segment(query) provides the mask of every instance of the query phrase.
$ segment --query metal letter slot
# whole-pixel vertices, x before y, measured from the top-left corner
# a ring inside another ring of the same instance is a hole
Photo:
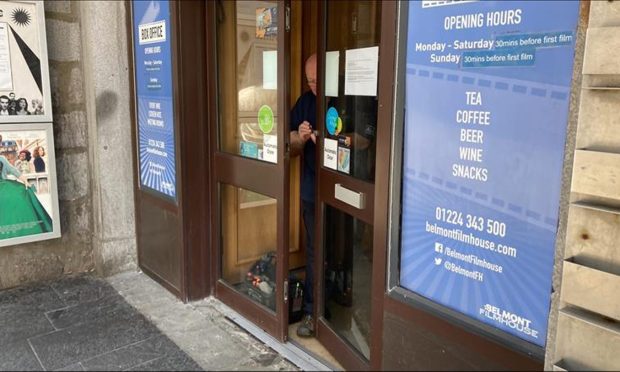
[[[361,210],[365,208],[365,197],[364,193],[358,192],[353,191],[342,186],[341,184],[337,183],[335,186],[335,198],[345,203]]]

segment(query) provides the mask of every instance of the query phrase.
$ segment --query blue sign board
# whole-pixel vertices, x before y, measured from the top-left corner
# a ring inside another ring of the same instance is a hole
[[[401,257],[400,285],[431,300],[539,346],[545,346],[550,301],[555,239],[557,231],[561,181],[579,5],[576,1],[422,1],[409,3],[406,66],[405,136],[404,140]]]
[[[176,200],[176,176],[172,73],[170,9],[168,0],[152,1],[133,1],[133,30],[135,57],[135,73],[138,132],[140,187],[150,189]]]

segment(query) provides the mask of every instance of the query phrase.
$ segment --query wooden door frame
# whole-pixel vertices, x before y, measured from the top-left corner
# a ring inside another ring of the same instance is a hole
[[[316,204],[315,262],[323,262],[324,254],[321,243],[324,235],[322,220],[325,207],[322,202],[358,218],[373,227],[373,250],[371,304],[371,330],[370,359],[367,361],[345,343],[327,324],[322,316],[317,317],[317,336],[333,354],[339,356],[339,360],[345,368],[356,370],[380,370],[382,363],[383,331],[383,310],[389,229],[388,223],[389,211],[390,169],[395,69],[397,1],[377,2],[381,8],[381,24],[380,28],[378,98],[377,122],[381,124],[381,130],[377,130],[375,169],[375,183],[354,179],[348,176],[344,180],[337,173],[321,169],[323,148],[322,141],[318,144],[317,159],[317,188],[319,197]],[[367,196],[366,203],[374,207],[360,211],[334,198],[333,185],[337,178],[345,187],[363,192]],[[321,133],[325,133],[325,101],[323,93],[323,79],[318,77],[317,86],[317,125]],[[318,54],[323,57],[326,52],[326,20],[324,2],[319,2],[319,11]],[[321,314],[324,301],[322,280],[317,280],[315,287],[315,314]],[[325,75],[325,67],[322,58],[318,58],[317,68],[319,77]],[[315,278],[324,278],[323,265],[315,265]],[[319,181],[319,171],[324,178]]]
[[[206,216],[205,210],[212,209],[209,199],[211,170],[209,166],[210,153],[207,124],[208,108],[204,103],[207,97],[208,74],[205,63],[206,57],[205,39],[202,32],[206,27],[204,15],[205,7],[203,3],[193,2],[179,2],[177,14],[178,32],[179,80],[180,103],[184,109],[180,110],[181,121],[179,126],[181,146],[179,150],[180,160],[185,164],[180,175],[183,182],[184,201],[182,210],[183,268],[185,288],[184,301],[202,299],[210,293],[210,283],[208,279],[209,250],[206,248],[211,231],[208,227],[204,227]],[[195,66],[202,61],[201,65]]]
[[[283,299],[284,284],[288,280],[289,212],[290,186],[288,182],[289,152],[288,125],[289,89],[286,83],[290,74],[288,64],[290,46],[289,41],[290,35],[285,26],[287,14],[285,8],[290,7],[289,0],[278,0],[278,23],[280,27],[278,37],[278,90],[277,94],[278,104],[277,114],[278,120],[278,163],[272,164],[218,151],[218,100],[217,80],[218,76],[217,63],[217,2],[213,1],[206,4],[206,40],[208,76],[214,78],[208,87],[209,125],[209,145],[211,149],[210,209],[211,245],[211,273],[212,293],[218,298],[248,319],[281,341],[286,341],[288,334],[288,303]],[[240,294],[229,285],[220,280],[221,266],[221,244],[220,240],[221,224],[220,218],[221,202],[219,197],[220,183],[247,188],[278,200],[277,208],[277,257],[278,267],[276,275],[277,290],[276,311],[272,313],[247,297]],[[283,177],[271,177],[266,175],[280,175]]]
[[[205,29],[204,4],[200,2],[182,2],[170,1],[172,83],[174,104],[173,109],[177,183],[177,203],[140,188],[137,128],[136,92],[134,70],[135,58],[133,41],[133,8],[130,0],[125,0],[128,58],[129,56],[128,73],[130,91],[131,133],[133,147],[132,158],[135,177],[134,182],[135,224],[139,266],[142,270],[184,302],[206,297],[211,292],[208,270],[208,251],[206,247],[210,230],[203,228],[197,230],[194,226],[203,226],[206,219],[205,210],[209,209],[209,177],[208,160],[209,152],[206,129],[207,107],[202,103],[206,101],[206,86],[208,77],[204,63],[206,54],[203,34],[195,31]],[[144,263],[145,243],[142,238],[142,231],[153,216],[143,216],[140,209],[146,205],[159,211],[157,218],[161,219],[162,215],[173,216],[175,221],[166,226],[166,233],[178,244],[162,247],[179,259],[179,282],[175,283],[156,267]],[[190,106],[194,110],[184,110]],[[197,173],[203,167],[207,168]]]
[[[376,160],[374,230],[373,249],[372,305],[371,322],[374,333],[373,342],[371,346],[371,355],[370,364],[371,370],[380,370],[382,366],[384,302],[384,296],[386,292],[387,262],[390,232],[389,220],[390,214],[390,184],[392,144],[395,95],[396,71],[395,72],[397,47],[396,39],[397,33],[398,2],[394,1],[382,2],[381,19],[381,47],[383,53],[379,63],[379,76],[381,77],[378,88],[380,96],[378,111],[378,122],[382,122],[386,129],[377,133]]]

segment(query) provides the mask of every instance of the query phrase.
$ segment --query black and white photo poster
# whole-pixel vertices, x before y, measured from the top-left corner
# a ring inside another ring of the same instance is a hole
[[[47,54],[45,32],[45,23],[43,15],[43,4],[39,1],[0,1],[0,123],[39,122],[52,122],[47,61]]]

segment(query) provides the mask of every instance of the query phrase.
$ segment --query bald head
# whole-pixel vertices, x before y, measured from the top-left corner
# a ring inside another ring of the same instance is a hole
[[[317,94],[316,90],[317,88],[316,84],[317,70],[317,54],[313,54],[306,60],[305,67],[306,82],[315,96]]]

